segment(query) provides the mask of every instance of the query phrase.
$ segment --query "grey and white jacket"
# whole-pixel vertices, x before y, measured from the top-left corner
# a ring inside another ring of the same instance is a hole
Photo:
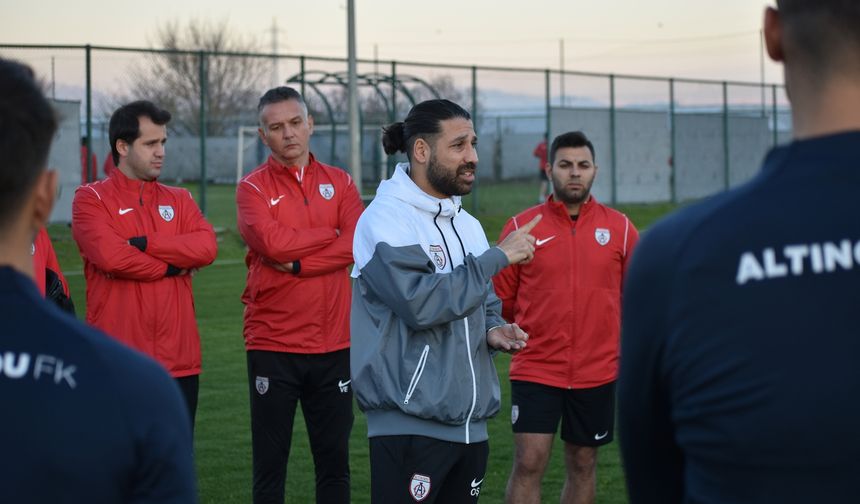
[[[496,247],[490,248],[480,222],[461,208],[459,196],[439,200],[425,193],[408,177],[409,164],[399,164],[392,178],[381,183],[375,198],[362,215],[355,231],[353,254],[355,260],[351,318],[351,367],[353,388],[359,407],[366,413],[369,437],[388,435],[418,435],[468,444],[487,440],[486,420],[499,412],[501,388],[486,339],[488,329],[505,323],[501,316],[501,303],[492,289],[491,278],[509,263],[504,253]]]

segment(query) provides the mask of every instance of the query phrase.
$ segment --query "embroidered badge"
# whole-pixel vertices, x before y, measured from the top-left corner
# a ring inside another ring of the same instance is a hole
[[[416,502],[420,502],[426,499],[429,495],[431,484],[431,479],[427,476],[415,473],[412,477],[409,488],[410,495]]]
[[[334,196],[335,192],[334,186],[331,184],[319,184],[319,191],[323,198],[330,200]]]
[[[257,376],[256,379],[255,386],[257,391],[260,395],[264,395],[268,391],[269,387],[269,379],[266,377]]]
[[[443,270],[446,264],[446,257],[443,249],[441,245],[429,245],[429,251],[430,255],[436,265],[438,269]]]
[[[603,228],[596,228],[595,233],[595,239],[599,245],[604,246],[609,243],[611,237],[609,229]]]
[[[158,206],[160,216],[167,222],[173,221],[175,214],[173,207],[169,205],[160,205]]]

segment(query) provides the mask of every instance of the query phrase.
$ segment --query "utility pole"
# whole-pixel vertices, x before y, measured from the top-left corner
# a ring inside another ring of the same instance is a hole
[[[361,133],[360,128],[358,98],[356,50],[355,9],[353,0],[348,0],[348,99],[349,113],[350,169],[354,181],[360,195],[362,190],[361,141],[360,137]]]

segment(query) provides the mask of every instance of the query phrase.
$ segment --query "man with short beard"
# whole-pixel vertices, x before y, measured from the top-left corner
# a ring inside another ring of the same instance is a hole
[[[476,149],[477,139],[469,113],[449,100],[429,100],[416,105],[404,120],[385,128],[383,144],[387,153],[405,152],[410,162],[398,165],[392,178],[381,183],[375,198],[358,221],[354,242],[355,265],[351,317],[353,387],[359,407],[366,413],[370,448],[372,503],[438,502],[448,504],[477,502],[487,463],[488,449],[486,420],[499,411],[500,388],[490,349],[515,352],[525,347],[527,334],[502,320],[499,301],[494,294],[490,278],[505,266],[528,260],[533,256],[534,237],[528,234],[539,218],[523,226],[496,247],[490,247],[480,223],[462,208],[460,196],[471,192],[478,160]]]
[[[638,239],[638,231],[626,216],[597,202],[590,193],[598,168],[595,163],[593,145],[582,132],[569,132],[556,137],[551,146],[546,172],[553,184],[553,193],[545,203],[526,210],[508,221],[500,236],[500,241],[537,216],[543,217],[532,232],[536,238],[534,259],[528,263],[505,268],[494,279],[496,292],[503,302],[503,318],[513,321],[531,336],[529,346],[513,358],[510,370],[515,457],[506,493],[506,502],[520,504],[541,502],[540,486],[560,419],[565,452],[566,477],[561,496],[562,504],[594,503],[597,448],[613,440],[615,382],[618,366],[621,290],[630,255]]]

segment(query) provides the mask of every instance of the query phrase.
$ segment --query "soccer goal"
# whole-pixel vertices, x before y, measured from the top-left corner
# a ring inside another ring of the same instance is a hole
[[[257,146],[258,138],[258,126],[241,126],[238,128],[237,161],[236,176],[234,181],[237,185],[244,174],[244,165],[246,152],[254,153],[253,149]]]

